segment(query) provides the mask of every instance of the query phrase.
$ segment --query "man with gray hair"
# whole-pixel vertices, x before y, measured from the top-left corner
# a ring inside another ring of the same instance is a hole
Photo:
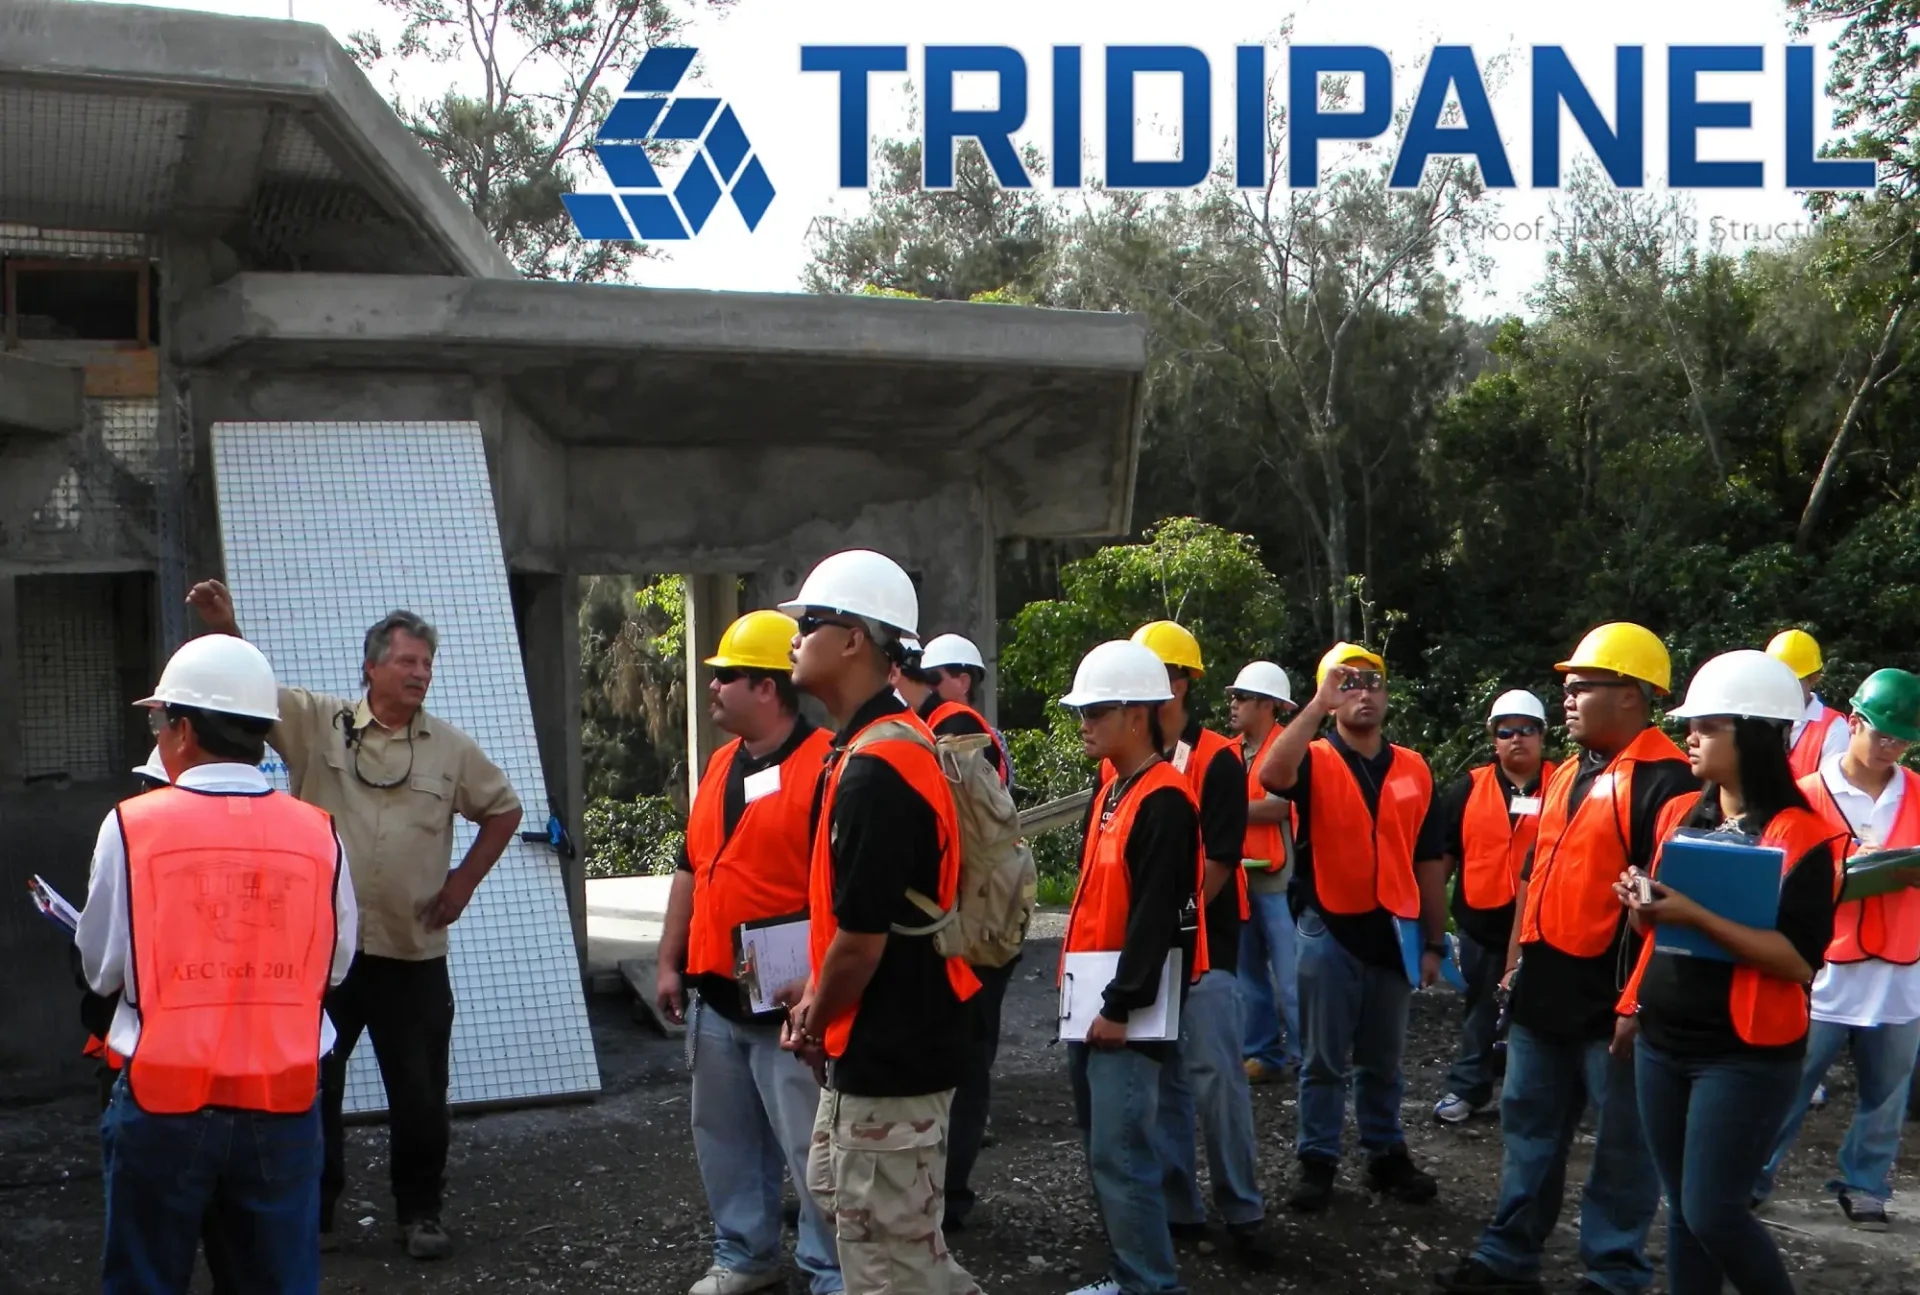
[[[452,1247],[440,1219],[450,1135],[447,1086],[454,1005],[447,963],[448,927],[457,920],[520,826],[522,807],[505,775],[469,736],[424,710],[438,640],[434,627],[410,612],[394,611],[367,631],[358,701],[284,686],[279,693],[280,718],[267,739],[287,763],[293,795],[332,814],[346,850],[360,912],[359,952],[345,981],[328,994],[325,1007],[339,1040],[322,1067],[322,1112],[326,1154],[321,1186],[321,1232],[329,1233],[345,1182],[342,1110],[348,1057],[363,1030],[370,1034],[388,1099],[391,1181],[402,1238],[414,1259],[443,1258]],[[240,636],[232,598],[222,583],[210,580],[193,586],[187,600],[212,632]],[[450,870],[455,813],[479,825],[479,835],[458,867]]]

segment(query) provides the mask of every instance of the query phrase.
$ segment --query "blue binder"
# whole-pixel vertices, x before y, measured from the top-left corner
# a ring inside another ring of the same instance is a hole
[[[1403,967],[1411,985],[1417,989],[1420,985],[1420,969],[1424,945],[1420,922],[1397,917],[1393,920],[1403,959]],[[1446,948],[1441,963],[1441,978],[1461,992],[1466,992],[1466,983],[1458,961],[1458,947],[1454,934],[1448,933],[1443,937]]]
[[[1661,846],[1654,880],[1684,895],[1720,917],[1756,929],[1776,929],[1779,899],[1786,861],[1784,849],[1759,845],[1753,836],[1681,828]],[[1696,929],[1661,925],[1654,932],[1656,952],[1733,962],[1733,954]]]

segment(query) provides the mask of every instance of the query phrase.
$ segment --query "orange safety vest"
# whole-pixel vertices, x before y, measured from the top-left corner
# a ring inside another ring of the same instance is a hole
[[[1167,762],[1187,783],[1195,803],[1204,815],[1205,780],[1215,756],[1234,745],[1229,738],[1203,727],[1197,740],[1189,750],[1184,771],[1179,770],[1170,757]],[[1233,867],[1239,919],[1243,921],[1250,919],[1251,912],[1244,869],[1239,866],[1239,860],[1220,860]],[[1103,760],[1100,767],[1100,780],[1103,787],[1117,775],[1110,761]],[[1203,817],[1203,874],[1205,854]],[[1205,906],[1203,890],[1201,907],[1204,912]],[[1245,839],[1243,834],[1243,855],[1245,847]]]
[[[1545,943],[1571,956],[1592,958],[1607,952],[1625,915],[1611,887],[1628,865],[1633,774],[1636,763],[1685,759],[1679,748],[1659,730],[1648,727],[1597,774],[1579,808],[1569,817],[1568,806],[1582,761],[1573,759],[1560,764],[1546,787],[1521,925],[1521,943]],[[1691,795],[1674,798],[1691,802]]]
[[[1277,870],[1285,867],[1285,841],[1279,824],[1248,822],[1242,854],[1247,861],[1264,861],[1266,869]],[[1276,723],[1247,763],[1247,795],[1250,806],[1265,801],[1268,793],[1258,777],[1258,770],[1262,759],[1284,730],[1284,725]],[[1297,808],[1289,805],[1289,817],[1297,833]]]
[[[1104,825],[1097,809],[1083,840],[1080,873],[1070,911],[1063,952],[1108,952],[1122,950],[1131,909],[1130,874],[1125,851],[1140,806],[1151,793],[1167,788],[1177,789],[1194,805],[1194,796],[1184,777],[1164,761],[1155,761],[1128,787]],[[1204,886],[1205,856],[1196,836],[1196,902]],[[1104,779],[1095,800],[1102,804],[1112,779]],[[1200,926],[1200,946],[1204,951],[1205,923]]]
[[[890,738],[863,745],[857,754],[884,760],[933,809],[939,838],[940,858],[937,902],[948,911],[957,903],[960,878],[960,829],[951,789],[933,751],[905,738]],[[839,785],[849,760],[843,755],[828,767],[812,844],[809,894],[811,971],[816,984],[828,949],[838,929],[833,912],[833,854],[832,815]],[[827,1023],[822,1036],[828,1056],[843,1056],[859,1009],[857,1001],[844,1015]],[[964,1002],[977,992],[981,984],[963,957],[946,958],[947,979],[956,997]],[[918,728],[930,744],[934,739],[930,729],[909,710],[881,717],[865,727],[892,720]],[[848,746],[859,740],[857,732]]]
[[[218,795],[166,787],[120,803],[117,810],[126,850],[133,997],[142,1027],[127,1067],[130,1090],[141,1109],[154,1114],[186,1114],[213,1105],[282,1114],[306,1112],[316,1101],[323,998],[329,982],[336,937],[335,898],[340,850],[329,814],[282,793]]]
[[[956,715],[970,715],[992,740],[999,752],[1001,760],[999,772],[1004,785],[1011,786],[1012,764],[1010,754],[1000,734],[978,710],[964,703],[953,701],[942,701],[925,719],[930,730]]]
[[[1790,770],[1797,780],[1817,772],[1822,761],[1826,737],[1833,724],[1843,719],[1841,713],[1823,704],[1821,717],[1806,723],[1798,740],[1793,747],[1789,758]]]
[[[83,1047],[83,1055],[92,1058],[100,1058],[109,1070],[118,1071],[124,1067],[124,1059],[117,1053],[108,1048],[104,1040],[96,1036],[89,1036]]]
[[[1902,889],[1891,893],[1843,903],[1835,908],[1834,937],[1826,955],[1827,962],[1845,964],[1875,959],[1901,965],[1920,963],[1920,890]],[[1882,843],[1882,848],[1920,846],[1920,776],[1904,768],[1896,768],[1895,775],[1903,780],[1902,802],[1888,840]],[[1822,775],[1816,772],[1798,781],[1813,808],[1831,827],[1847,835],[1846,853],[1849,857],[1860,849],[1857,831],[1833,798]]]
[[[1540,826],[1540,814],[1512,816],[1495,763],[1471,770],[1472,783],[1465,806],[1462,827],[1461,889],[1464,901],[1468,908],[1485,911],[1502,908],[1515,898],[1519,877],[1528,851],[1534,846]],[[1537,785],[1543,790],[1555,772],[1554,762],[1543,762]]]
[[[1371,812],[1349,764],[1327,739],[1318,738],[1307,748],[1312,771],[1309,794],[1314,893],[1322,911],[1336,915],[1359,915],[1382,909],[1409,921],[1420,915],[1420,897],[1413,867],[1417,836],[1431,801],[1432,777],[1426,761],[1412,749],[1390,744],[1394,756],[1380,793],[1378,813]]]
[[[830,734],[816,728],[778,767],[778,788],[747,803],[730,837],[725,831],[725,799],[732,765],[744,747],[738,737],[712,755],[690,808],[686,832],[686,846],[694,882],[686,968],[688,975],[736,976],[733,931],[743,923],[807,910],[810,853],[809,820],[817,781],[831,746]]]
[[[1806,1035],[1810,1018],[1810,986],[1772,977],[1744,963],[1736,964],[1729,992],[1729,1013],[1736,1032],[1745,1043],[1758,1047],[1778,1047],[1795,1043]],[[1809,851],[1844,840],[1843,834],[1816,814],[1791,807],[1776,814],[1760,837],[1761,843],[1784,850],[1783,879]],[[1615,1010],[1622,1016],[1637,1012],[1639,989],[1655,951],[1656,939],[1643,940],[1639,960]],[[1663,842],[1672,836],[1698,801],[1697,794],[1673,798],[1661,809],[1656,838]],[[1838,896],[1843,873],[1835,856],[1833,893]],[[1651,875],[1658,876],[1659,860],[1657,855]]]

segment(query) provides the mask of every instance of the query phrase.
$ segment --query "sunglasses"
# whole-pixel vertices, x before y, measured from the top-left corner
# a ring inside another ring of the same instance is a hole
[[[150,734],[158,736],[174,722],[164,706],[152,706],[147,709],[147,722]]]
[[[796,622],[799,636],[803,638],[808,637],[822,628],[831,627],[842,629],[850,632],[858,627],[854,624],[829,617],[810,614],[804,614],[796,618]]]
[[[924,671],[930,680],[937,683],[946,680],[971,680],[971,672],[964,667],[943,666],[945,667],[933,667]]]
[[[1107,702],[1094,704],[1077,708],[1077,712],[1081,720],[1088,723],[1097,722],[1117,712],[1123,708],[1123,704],[1118,702]]]
[[[1384,684],[1384,676],[1378,671],[1355,671],[1342,682],[1340,692],[1371,691],[1381,689]]]
[[[1538,736],[1541,731],[1539,726],[1531,724],[1496,728],[1495,733],[1496,738],[1503,741],[1521,738]]]
[[[739,680],[749,678],[748,673],[744,669],[723,667],[714,669],[713,678],[720,686],[728,686]]]
[[[1638,688],[1639,684],[1630,680],[1619,680],[1617,681],[1578,681],[1564,684],[1562,690],[1566,696],[1577,698],[1596,690],[1609,689]]]

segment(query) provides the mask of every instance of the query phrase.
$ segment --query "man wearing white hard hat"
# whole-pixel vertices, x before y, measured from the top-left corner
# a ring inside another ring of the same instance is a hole
[[[1504,974],[1520,873],[1538,834],[1542,788],[1556,766],[1542,759],[1546,713],[1541,699],[1526,690],[1513,690],[1496,697],[1486,723],[1494,745],[1494,762],[1470,770],[1438,798],[1448,871],[1456,879],[1450,907],[1459,937],[1459,961],[1466,988],[1457,1054],[1434,1113],[1442,1123],[1461,1124],[1492,1101],[1495,1073],[1499,983]]]
[[[108,1293],[188,1292],[206,1214],[218,1210],[249,1290],[310,1293],[318,1287],[318,1210],[323,1151],[319,1105],[321,1059],[334,1033],[322,1006],[326,989],[344,978],[355,954],[356,910],[344,849],[328,815],[272,790],[258,767],[279,712],[274,671],[258,650],[233,637],[211,635],[188,642],[170,659],[153,694],[143,700],[171,786],[123,802],[102,824],[75,941],[89,985],[99,995],[120,994],[106,1046],[127,1060],[102,1123],[107,1214],[101,1290]]]
[[[1144,645],[1118,640],[1101,644],[1085,656],[1061,705],[1077,712],[1085,755],[1100,761],[1104,778],[1087,811],[1077,886],[1063,947],[1064,954],[1118,953],[1113,978],[1096,988],[1102,1005],[1083,1042],[1068,1041],[1069,1072],[1093,1190],[1114,1260],[1111,1272],[1074,1295],[1161,1295],[1181,1289],[1155,1132],[1161,1095],[1160,1072],[1176,1056],[1177,1042],[1128,1042],[1130,1016],[1155,1003],[1170,953],[1180,947],[1183,910],[1197,909],[1206,884],[1198,801],[1188,779],[1165,759],[1159,707],[1173,695],[1162,659]],[[1196,957],[1205,958],[1205,927],[1197,931]],[[1178,977],[1184,1002],[1188,976]]]
[[[1295,710],[1287,674],[1275,663],[1257,660],[1244,667],[1228,690],[1230,731],[1239,739],[1241,759],[1247,770],[1247,822],[1242,853],[1251,915],[1242,932],[1238,971],[1245,1000],[1243,1060],[1249,1083],[1263,1083],[1298,1069],[1301,1057],[1294,923],[1285,893],[1291,880],[1293,811],[1291,802],[1266,790],[1258,779],[1259,762],[1283,730],[1279,715]]]
[[[941,1227],[951,1100],[967,1066],[964,1001],[979,989],[966,960],[938,952],[928,912],[953,912],[959,901],[961,831],[952,793],[935,753],[933,734],[888,685],[896,668],[912,660],[903,641],[917,636],[918,598],[909,575],[893,560],[870,550],[849,550],[821,560],[781,609],[796,618],[793,683],[822,703],[837,728],[814,815],[809,907],[812,979],[788,1017],[786,1046],[823,1072],[824,1083],[807,1170],[807,1189],[835,1225],[845,1289],[850,1293],[921,1292],[964,1295],[977,1288],[949,1253]]]
[[[994,739],[986,754],[1005,785],[1012,785],[1012,766],[1003,737],[980,710],[974,698],[987,670],[979,648],[970,640],[957,634],[941,634],[926,642],[915,664],[901,668],[903,698],[916,709],[936,735],[968,736],[981,733]]]

